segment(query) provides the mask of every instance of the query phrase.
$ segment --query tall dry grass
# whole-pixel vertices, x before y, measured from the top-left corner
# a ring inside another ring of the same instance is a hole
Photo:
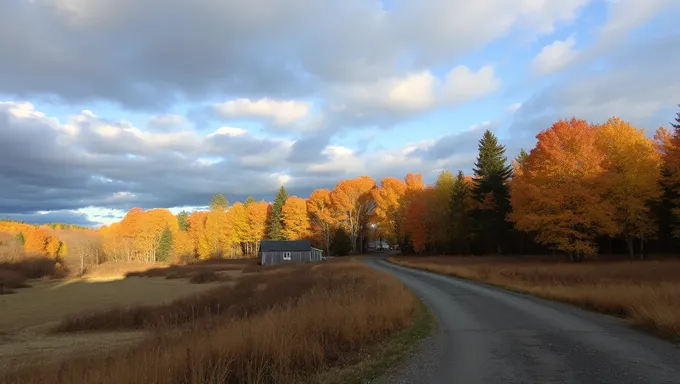
[[[125,350],[71,359],[58,363],[14,370],[0,377],[0,382],[29,384],[40,383],[177,383],[286,383],[306,380],[327,368],[347,363],[363,348],[408,325],[418,306],[417,300],[404,286],[388,275],[376,272],[358,261],[290,266],[244,277],[249,280],[231,293],[224,289],[217,289],[206,294],[203,304],[211,308],[215,300],[226,303],[223,311],[200,319],[193,319],[180,328],[167,323],[141,344]],[[84,317],[79,326],[70,329],[99,329],[106,316]],[[182,313],[186,309],[178,302],[162,307],[165,314]],[[218,297],[223,294],[229,298],[225,301]],[[71,318],[66,324],[75,324]]]
[[[576,263],[548,260],[526,260],[515,258],[453,257],[395,257],[388,260],[401,265],[488,283],[518,291],[573,304],[589,309],[622,317],[631,320],[634,324],[656,331],[676,340],[680,340],[680,260],[595,262]]]

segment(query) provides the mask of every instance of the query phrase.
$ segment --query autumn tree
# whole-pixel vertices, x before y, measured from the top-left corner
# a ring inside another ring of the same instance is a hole
[[[455,182],[453,174],[448,171],[441,171],[438,176],[434,186],[432,195],[427,208],[428,215],[432,222],[432,239],[435,252],[441,252],[450,253],[451,249],[451,244],[452,230],[450,222],[452,203],[452,192]]]
[[[644,240],[655,237],[657,228],[654,216],[651,210],[651,203],[659,199],[661,192],[659,181],[660,177],[660,158],[654,147],[654,142],[645,136],[644,130],[639,130],[628,123],[618,118],[612,118],[598,128],[598,148],[604,154],[605,166],[608,181],[607,185],[606,198],[615,209],[614,219],[619,223],[621,232],[626,242],[630,257],[634,258],[634,250],[633,239],[639,239],[641,253]]]
[[[307,201],[307,212],[309,216],[311,228],[314,232],[318,232],[322,240],[326,255],[330,254],[330,242],[332,233],[336,220],[334,214],[331,197],[331,192],[327,189],[320,189],[312,191]]]
[[[282,208],[283,234],[288,240],[298,240],[308,238],[310,234],[310,227],[309,218],[307,212],[307,205],[306,200],[295,196],[291,196],[286,201]]]
[[[256,253],[259,247],[260,241],[266,237],[266,230],[269,208],[269,204],[264,201],[259,202],[250,202],[246,205],[247,211],[248,228],[247,241],[252,244],[251,253]]]
[[[247,248],[249,229],[248,214],[246,206],[240,202],[236,202],[232,206],[227,214],[228,218],[227,232],[226,236],[228,236],[229,243],[233,246],[237,244],[241,253],[247,253]],[[232,248],[229,255],[232,257],[236,256],[234,248]]]
[[[507,164],[507,159],[504,154],[506,150],[505,146],[499,144],[495,135],[487,129],[479,142],[479,153],[473,169],[474,175],[474,184],[472,192],[473,197],[478,203],[471,213],[473,220],[473,229],[476,241],[480,250],[502,253],[502,248],[507,239],[512,227],[507,218],[511,208],[508,181],[512,175],[512,168]]]
[[[227,245],[225,239],[227,235],[227,215],[226,210],[228,206],[228,202],[224,195],[218,194],[211,199],[210,205],[210,209],[205,220],[205,224],[204,235],[199,239],[205,243],[199,245],[199,258],[204,259],[212,257],[222,258]]]
[[[352,247],[351,249],[353,253],[357,251],[357,241],[363,245],[363,232],[374,209],[375,205],[371,195],[371,191],[375,186],[375,181],[371,178],[367,176],[361,176],[356,178],[340,181],[331,192],[331,199],[339,220],[345,227],[352,241]]]
[[[282,219],[282,209],[288,197],[288,194],[284,186],[281,186],[276,196],[272,207],[268,225],[268,238],[272,240],[286,240],[285,236],[284,236],[282,231],[284,226]]]
[[[537,232],[537,241],[567,253],[575,260],[582,260],[584,256],[594,256],[597,252],[595,238],[599,235],[613,235],[619,230],[614,218],[614,208],[604,196],[611,186],[603,167],[605,156],[597,144],[599,130],[585,121],[573,118],[569,120],[561,120],[537,135],[538,142],[527,158],[524,166],[511,182],[513,211],[510,216],[519,230]]]
[[[192,241],[195,254],[202,260],[209,259],[212,251],[208,240],[206,237],[206,226],[209,213],[208,211],[194,211],[187,217],[190,224],[189,228],[190,228],[189,232],[191,236]],[[214,223],[210,226],[216,226]],[[215,230],[214,228],[210,230]]]
[[[372,190],[372,197],[375,202],[375,216],[377,224],[382,228],[387,228],[391,239],[399,245],[403,245],[404,239],[404,220],[405,212],[404,199],[406,192],[406,184],[400,180],[392,177],[382,178],[380,187]]]
[[[143,256],[146,261],[154,262],[158,261],[158,251],[162,241],[164,232],[166,228],[170,229],[172,233],[178,232],[178,223],[175,216],[167,209],[152,209],[142,213],[137,224],[138,231],[135,237],[135,244],[138,251]],[[168,254],[164,255],[167,259]]]

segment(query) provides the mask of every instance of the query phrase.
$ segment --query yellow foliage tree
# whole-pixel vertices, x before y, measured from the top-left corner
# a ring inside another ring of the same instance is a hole
[[[296,240],[305,239],[310,236],[310,224],[307,212],[307,203],[304,199],[294,196],[289,196],[282,208],[282,217],[284,225],[282,231],[283,235],[290,240]]]
[[[598,128],[598,147],[604,153],[605,169],[607,171],[608,187],[606,198],[615,209],[614,219],[619,223],[622,235],[626,241],[630,258],[634,257],[634,239],[640,239],[641,251],[644,239],[652,238],[656,235],[657,227],[650,208],[651,202],[658,199],[661,195],[660,181],[660,157],[654,146],[654,142],[645,136],[644,130],[637,129],[628,123],[618,118],[612,118]]]

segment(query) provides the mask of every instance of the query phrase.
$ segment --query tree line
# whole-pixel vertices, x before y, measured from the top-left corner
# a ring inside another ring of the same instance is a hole
[[[306,198],[290,196],[282,186],[273,202],[257,201],[251,197],[230,205],[223,193],[214,195],[207,209],[173,215],[168,209],[132,208],[121,221],[95,230],[55,224],[39,227],[12,221],[0,222],[0,231],[10,235],[0,238],[0,245],[21,244],[25,251],[57,258],[75,257],[82,264],[108,261],[184,261],[255,256],[262,239],[286,240],[309,239],[328,254],[364,253],[369,239],[381,239],[397,245],[403,253],[428,254],[534,254],[561,253],[576,261],[602,253],[626,253],[631,257],[642,257],[646,253],[675,253],[680,235],[680,112],[670,129],[659,128],[652,139],[645,132],[618,118],[596,124],[574,118],[558,121],[538,134],[535,147],[508,161],[505,148],[488,129],[479,141],[477,158],[471,175],[441,171],[433,185],[426,185],[421,174],[409,173],[402,179],[387,177],[378,182],[366,175],[341,181],[332,189],[317,189]]]

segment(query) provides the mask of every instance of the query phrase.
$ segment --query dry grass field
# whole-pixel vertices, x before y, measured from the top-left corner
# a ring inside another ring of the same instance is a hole
[[[680,341],[680,260],[639,261],[617,261],[574,263],[550,260],[490,257],[394,257],[389,260],[397,264],[488,283],[518,291],[574,304],[589,309],[619,316],[629,320],[635,325],[660,333],[667,337]]]
[[[145,278],[127,278],[123,275],[108,274],[104,277],[100,276],[87,277],[80,279],[41,279],[28,281],[30,287],[16,289],[13,294],[0,295],[0,367],[8,365],[9,361],[30,357],[34,360],[53,357],[79,350],[98,349],[138,340],[140,336],[140,332],[102,334],[96,335],[55,335],[50,331],[66,317],[88,312],[94,312],[119,307],[159,304],[214,288],[217,284],[190,284],[187,279]],[[125,273],[129,268],[116,266]]]
[[[374,271],[357,260],[335,260],[322,263],[260,268],[245,265],[242,271],[233,267],[211,272],[218,275],[230,273],[229,281],[206,284],[190,284],[190,276],[206,266],[195,266],[193,272],[163,268],[132,275],[157,277],[134,277],[103,283],[74,282],[57,288],[39,285],[2,298],[18,299],[33,294],[37,305],[54,299],[48,294],[70,289],[60,300],[68,303],[70,295],[92,296],[55,313],[15,309],[4,325],[16,335],[20,316],[45,319],[40,340],[53,338],[97,340],[97,353],[80,354],[73,348],[62,348],[51,355],[58,357],[40,365],[25,357],[0,373],[0,382],[29,384],[38,383],[237,383],[342,382],[342,373],[329,376],[326,372],[340,369],[374,358],[366,354],[366,349],[379,344],[395,332],[406,329],[421,306],[416,298],[393,277]],[[18,308],[25,304],[15,302],[10,306]],[[184,273],[186,278],[173,278]]]

